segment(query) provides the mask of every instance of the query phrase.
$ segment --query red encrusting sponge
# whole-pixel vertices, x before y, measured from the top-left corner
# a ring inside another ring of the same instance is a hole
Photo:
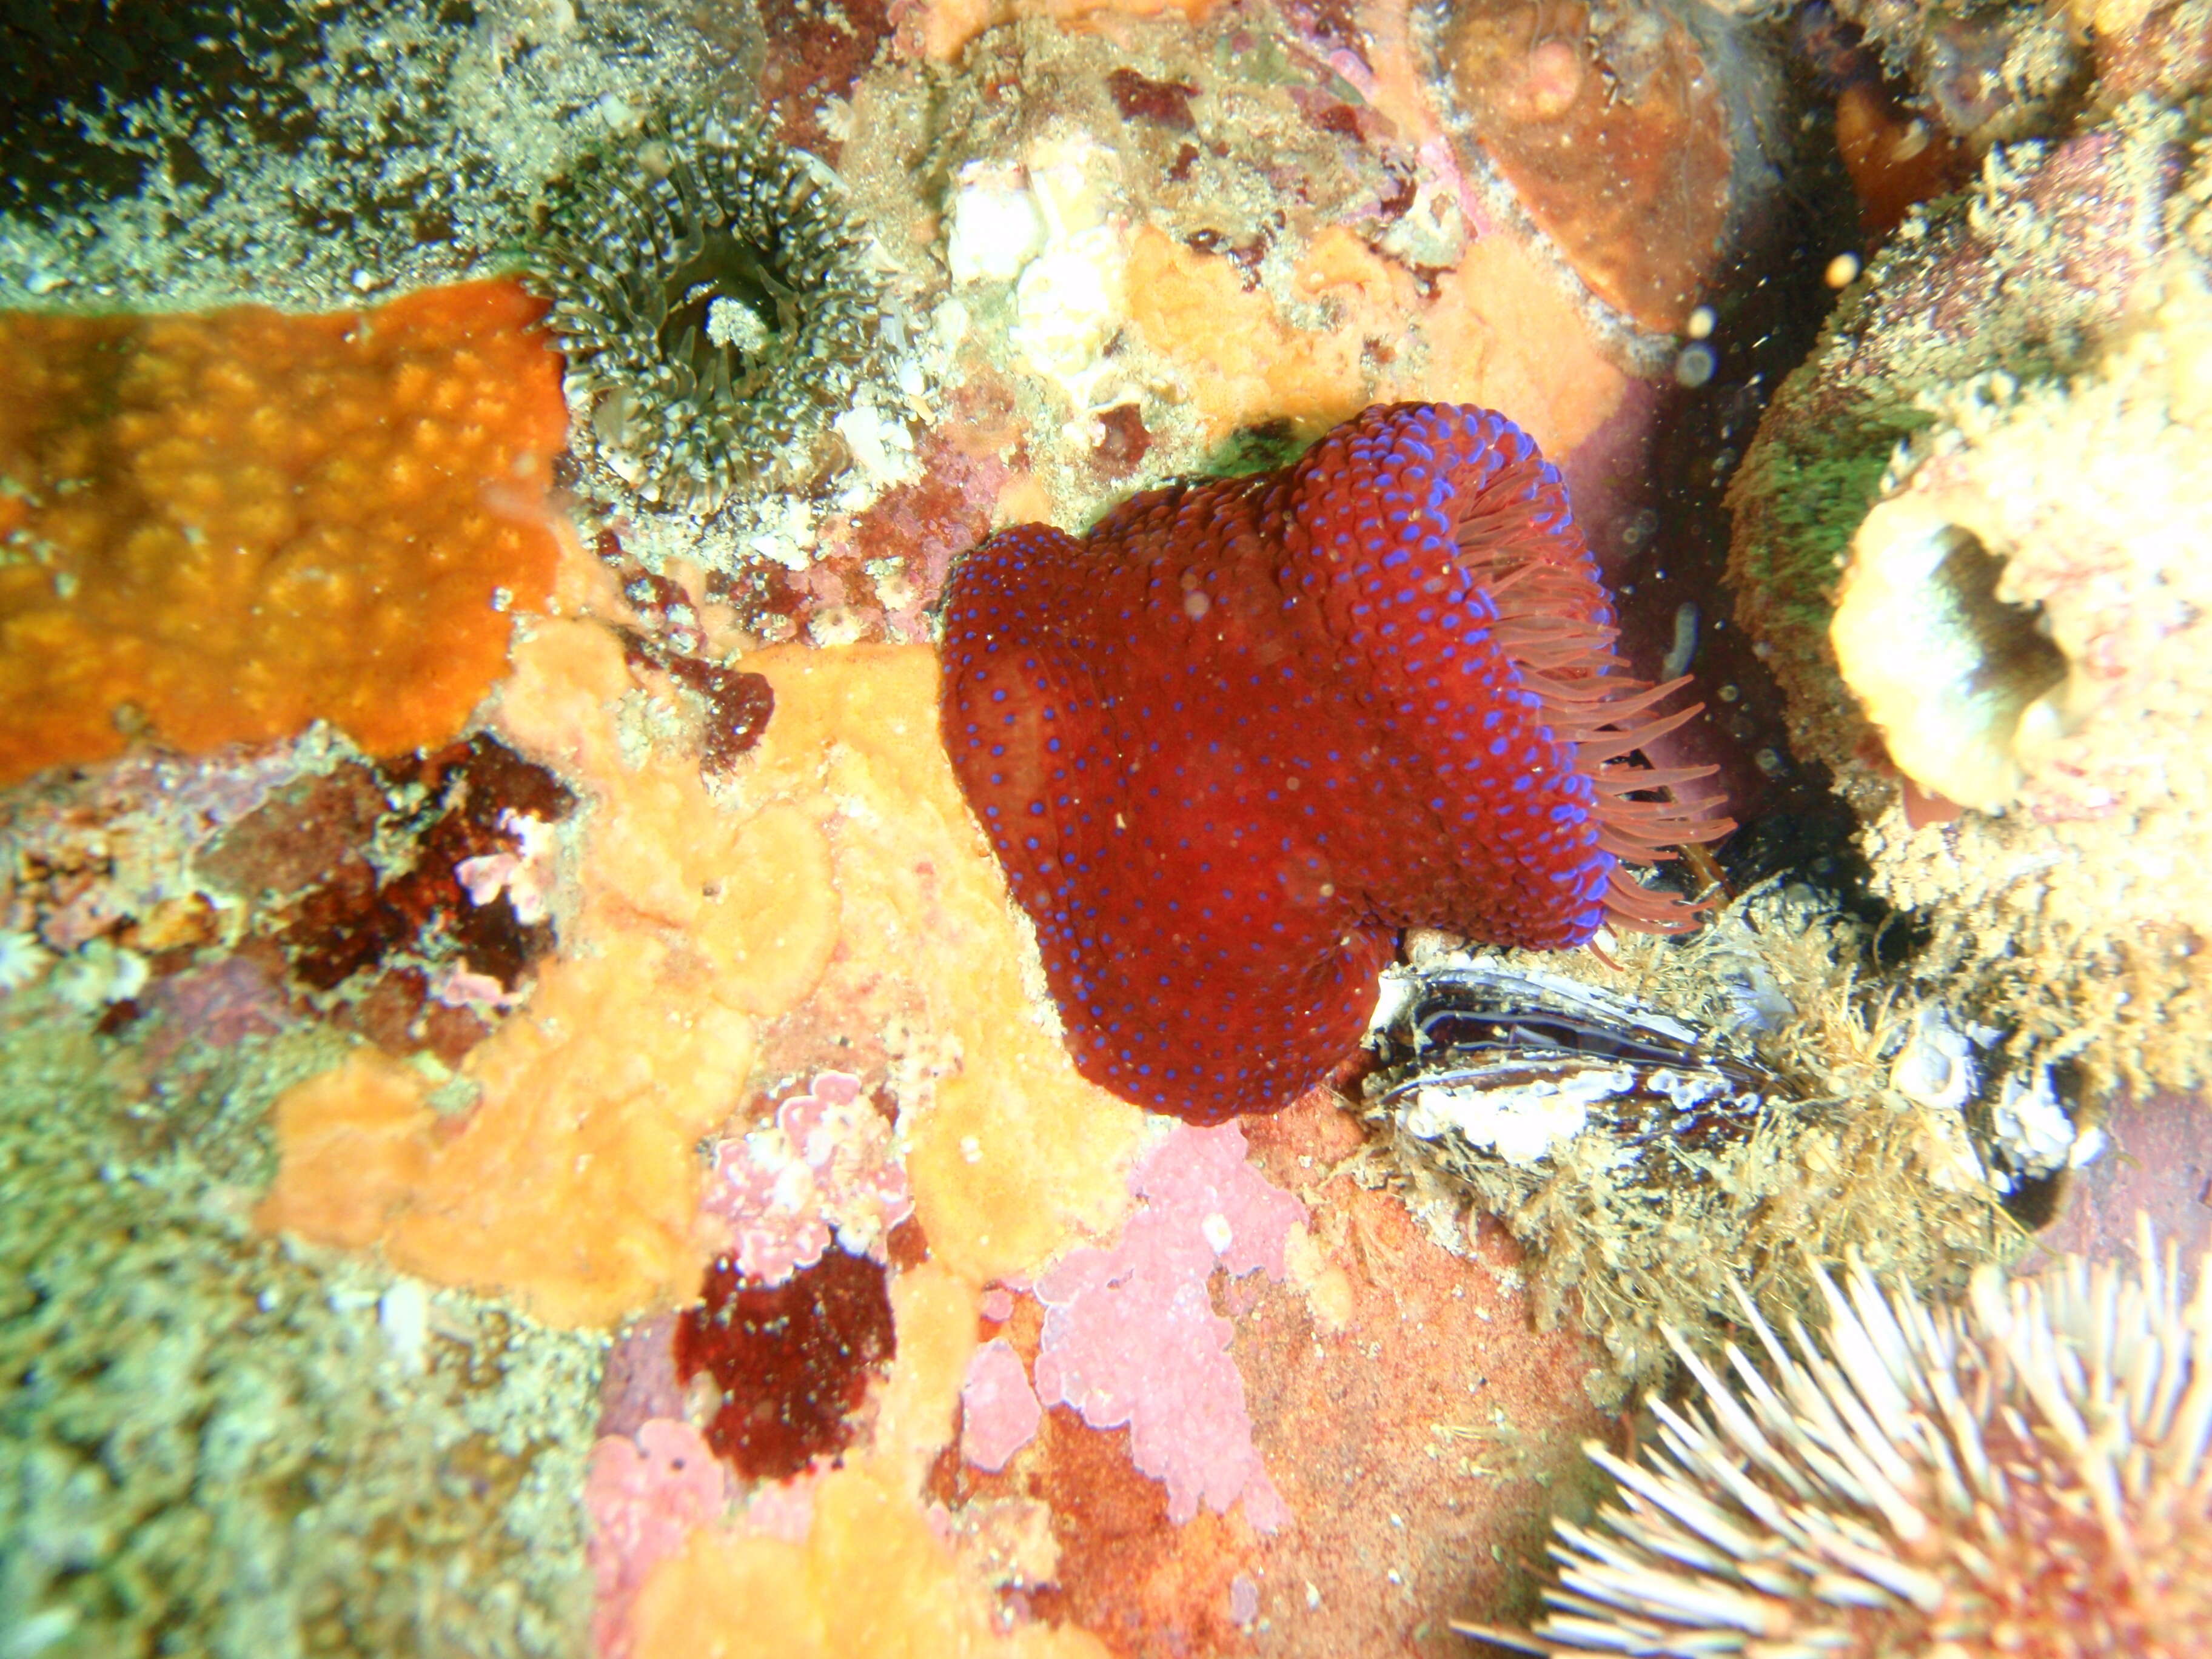
[[[1668,933],[1692,927],[1698,906],[1640,886],[1619,868],[1727,831],[1712,803],[1668,799],[1711,769],[1651,770],[1628,757],[1698,711],[1656,712],[1684,680],[1653,686],[1618,674],[1613,611],[1555,468],[1502,415],[1465,405],[1400,404],[1370,408],[1281,471],[1139,494],[1079,540],[1047,526],[1022,526],[991,537],[955,567],[946,605],[940,719],[955,769],[1039,936],[1048,980],[1080,1070],[1126,1098],[1200,1124],[1281,1108],[1328,1073],[1358,1042],[1401,928],[1430,926],[1492,944],[1558,950],[1586,942],[1601,925]]]

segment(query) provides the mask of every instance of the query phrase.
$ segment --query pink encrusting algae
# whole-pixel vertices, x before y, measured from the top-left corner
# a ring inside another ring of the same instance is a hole
[[[1255,1448],[1243,1380],[1227,1349],[1233,1326],[1213,1310],[1208,1284],[1217,1266],[1238,1277],[1262,1268],[1274,1279],[1284,1276],[1286,1238],[1306,1218],[1304,1206],[1246,1164],[1243,1133],[1233,1124],[1208,1130],[1180,1125],[1140,1164],[1131,1185],[1143,1201],[1113,1249],[1079,1249],[1041,1276],[1035,1289],[1047,1310],[1035,1372],[1037,1395],[1045,1405],[1069,1404],[1095,1429],[1130,1426],[1132,1455],[1139,1470],[1167,1485],[1170,1519],[1179,1525],[1194,1518],[1201,1502],[1222,1514],[1241,1496],[1247,1519],[1261,1532],[1273,1532],[1290,1517]]]
[[[707,1212],[732,1228],[733,1263],[748,1281],[762,1288],[775,1286],[821,1259],[834,1238],[850,1253],[885,1262],[885,1238],[913,1210],[905,1170],[894,1158],[891,1127],[869,1102],[858,1077],[827,1071],[817,1075],[810,1091],[781,1102],[773,1123],[715,1147],[714,1176],[703,1204]]]
[[[519,922],[528,925],[545,921],[551,912],[551,894],[558,878],[556,826],[534,816],[509,809],[501,812],[497,824],[517,838],[520,850],[489,854],[465,860],[454,866],[454,875],[476,906],[490,904],[503,892],[508,896]]]
[[[970,1358],[961,1392],[963,1412],[962,1450],[969,1463],[994,1474],[1004,1468],[1014,1454],[1033,1439],[1042,1421],[1042,1411],[1017,1352],[1004,1338],[996,1338],[981,1346]]]
[[[629,1652],[629,1613],[634,1597],[658,1564],[679,1551],[693,1528],[719,1520],[726,1504],[723,1468],[697,1429],[684,1421],[656,1417],[645,1422],[634,1436],[603,1437],[592,1448],[586,1477],[586,1500],[590,1519],[589,1558],[598,1590],[593,1629],[594,1649],[605,1659],[623,1659]]]

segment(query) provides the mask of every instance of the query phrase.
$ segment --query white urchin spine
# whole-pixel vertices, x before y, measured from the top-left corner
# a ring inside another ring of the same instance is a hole
[[[1731,1345],[1725,1376],[1668,1332],[1703,1400],[1682,1410],[1654,1401],[1660,1443],[1639,1466],[1592,1444],[1589,1454],[1620,1483],[1620,1501],[1589,1529],[1561,1522],[1552,1553],[1561,1571],[1546,1618],[1532,1633],[1462,1625],[1465,1632],[1556,1659],[1624,1654],[1785,1659],[1905,1654],[1952,1659],[1989,1654],[2071,1656],[2212,1654],[2212,1273],[2185,1306],[2175,1252],[2156,1253],[2145,1227],[2138,1272],[2072,1260],[2039,1279],[2006,1283],[1994,1267],[1977,1272],[1966,1307],[1929,1310],[1905,1289],[1887,1290],[1862,1268],[1818,1279],[1830,1317],[1821,1340],[1792,1320],[1787,1341],[1737,1292],[1765,1359],[1763,1368]]]

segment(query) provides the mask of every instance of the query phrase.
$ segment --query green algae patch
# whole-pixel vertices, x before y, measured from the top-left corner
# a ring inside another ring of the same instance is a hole
[[[1759,617],[1763,637],[1771,630],[1825,630],[1832,611],[1832,589],[1853,533],[1880,493],[1882,476],[1899,443],[1929,424],[1932,417],[1911,404],[1869,398],[1808,434],[1781,428],[1754,443],[1731,486],[1730,502],[1744,527],[1733,550],[1729,578]],[[1788,404],[1799,376],[1792,375],[1777,404]]]
[[[193,1132],[242,1115],[164,1100],[145,1086],[132,1055],[50,1009],[0,1034],[0,1625],[13,1651],[74,1659],[173,1653],[256,1659],[303,1654],[557,1656],[586,1651],[590,1597],[580,1497],[596,1403],[598,1340],[544,1330],[501,1308],[255,1237],[245,1221],[252,1193],[212,1167],[234,1161]]]

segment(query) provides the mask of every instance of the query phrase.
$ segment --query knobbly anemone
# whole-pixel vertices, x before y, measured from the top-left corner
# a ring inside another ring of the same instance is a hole
[[[1037,933],[1079,1068],[1126,1098],[1200,1122],[1279,1109],[1327,1074],[1357,1043],[1402,927],[1432,925],[1494,943],[1555,951],[1583,944],[1603,927],[1686,931],[1700,907],[1640,884],[1625,871],[1731,829],[1714,800],[1655,798],[1708,776],[1708,769],[1637,766],[1631,757],[1699,712],[1656,710],[1686,680],[1654,686],[1620,673],[1613,609],[1556,471],[1504,416],[1469,405],[1377,405],[1325,436],[1294,468],[1137,495],[1078,540],[1047,526],[1010,528],[972,551],[954,571],[945,614],[942,726],[957,775]]]

